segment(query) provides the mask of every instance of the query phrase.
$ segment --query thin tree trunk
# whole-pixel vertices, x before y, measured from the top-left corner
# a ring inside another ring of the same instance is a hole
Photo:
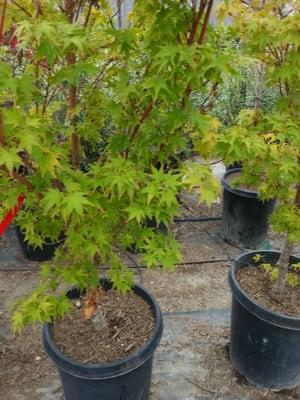
[[[120,0],[117,0],[117,4],[118,20],[118,28],[121,29],[122,27],[122,2],[124,1]]]
[[[289,260],[292,249],[292,244],[289,242],[287,233],[285,233],[284,238],[284,242],[280,257],[278,261],[278,263],[279,275],[275,285],[274,286],[272,292],[273,296],[279,300],[282,296],[286,285],[286,279],[288,271],[289,265]]]
[[[0,45],[3,39],[4,29],[4,25],[6,13],[7,4],[7,0],[4,0],[2,6],[2,10],[0,18]]]
[[[257,83],[255,89],[255,95],[254,108],[257,109],[261,107],[262,94],[263,90],[264,78],[264,64],[262,63],[260,63],[257,73]]]
[[[200,36],[198,41],[199,45],[202,45],[204,42],[207,29],[209,22],[210,17],[214,1],[215,0],[209,0],[207,7],[206,13],[204,19],[203,25],[201,31]]]
[[[278,262],[279,274],[278,280],[275,285],[273,289],[272,294],[274,298],[280,298],[282,295],[285,288],[287,275],[289,266],[289,261],[290,255],[292,251],[293,245],[289,241],[287,232],[285,235],[283,248]],[[300,214],[300,182],[296,186],[296,193],[294,203]],[[299,155],[298,160],[300,166],[300,157]]]
[[[77,101],[76,94],[77,96],[77,90],[76,85],[70,85],[68,100],[68,112],[71,124],[73,126],[73,130],[71,138],[71,147],[72,165],[78,169],[80,161],[79,158],[79,138],[75,128],[76,122],[75,118],[73,114]],[[75,4],[73,0],[65,0],[65,8],[68,19],[71,25],[73,23],[74,11],[74,6]],[[68,65],[74,65],[76,62],[76,56],[73,52],[67,55],[66,60]]]
[[[4,144],[4,130],[3,117],[3,113],[1,109],[0,110],[0,146],[3,146]]]

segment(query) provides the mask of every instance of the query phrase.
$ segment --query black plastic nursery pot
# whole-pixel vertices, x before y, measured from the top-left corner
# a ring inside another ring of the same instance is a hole
[[[86,364],[78,362],[68,358],[57,349],[52,337],[51,330],[51,324],[45,324],[43,330],[43,340],[46,351],[57,367],[59,371],[64,391],[65,400],[148,400],[149,396],[152,371],[153,355],[161,339],[163,328],[162,314],[156,301],[152,295],[141,286],[137,285],[133,289],[134,293],[143,298],[149,305],[153,313],[155,321],[154,331],[147,343],[136,352],[126,358],[109,363],[101,364]],[[73,290],[67,293],[70,298],[77,298],[80,294],[78,290]],[[112,287],[105,279],[101,284],[106,290]]]
[[[242,162],[236,161],[231,164],[227,166],[224,167],[226,167],[226,171],[238,168],[242,168]]]
[[[232,188],[226,180],[230,175],[241,171],[240,167],[225,172],[221,182],[223,187],[223,200],[222,223],[222,236],[227,242],[241,248],[248,249],[255,249],[260,247],[266,239],[268,228],[268,220],[270,215],[273,211],[276,203],[276,199],[272,199],[267,201],[261,201],[258,197],[258,193],[238,188]]]
[[[23,234],[18,226],[15,226],[15,230],[24,255],[28,259],[32,261],[45,261],[49,260],[53,258],[56,250],[61,244],[61,243],[64,238],[63,234],[60,235],[58,242],[53,243],[50,239],[46,239],[44,244],[40,247],[34,247],[30,245],[25,240],[25,235]]]
[[[158,230],[159,232],[163,234],[167,234],[168,230],[168,226],[161,222],[158,224],[155,218],[155,217],[151,218],[147,218],[146,221],[145,225],[149,228],[153,228]]]
[[[253,258],[257,253],[263,256],[263,262],[275,265],[281,253],[274,251],[256,251],[246,253],[237,258],[232,265],[229,274],[229,282],[232,292],[231,336],[230,355],[233,365],[250,383],[262,388],[277,390],[290,389],[300,384],[300,317],[293,317],[280,314],[267,309],[257,303],[242,290],[236,279],[236,272],[247,265],[255,265]],[[300,262],[300,258],[292,256],[289,262],[294,263]]]

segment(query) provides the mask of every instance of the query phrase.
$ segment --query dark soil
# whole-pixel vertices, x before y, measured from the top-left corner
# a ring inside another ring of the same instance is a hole
[[[232,189],[238,189],[253,192],[257,193],[257,189],[253,185],[249,185],[245,183],[240,182],[240,178],[241,174],[240,172],[235,172],[237,173],[233,173],[226,177],[225,181],[229,184]]]
[[[58,349],[67,356],[77,361],[94,364],[112,362],[127,357],[145,344],[153,333],[154,325],[154,318],[149,306],[142,298],[133,293],[122,295],[113,290],[108,291],[103,291],[98,302],[97,310],[95,315],[101,315],[101,320],[104,324],[93,321],[94,317],[90,320],[85,320],[83,314],[85,298],[80,298],[81,307],[77,308],[75,304],[76,300],[72,301],[73,307],[70,313],[55,323],[52,330],[53,336]]]
[[[296,317],[300,317],[300,284],[294,288],[287,286],[281,299],[275,299],[271,296],[271,292],[273,284],[265,271],[260,267],[247,266],[238,270],[236,277],[242,289],[254,299],[258,303],[271,310],[281,314]]]

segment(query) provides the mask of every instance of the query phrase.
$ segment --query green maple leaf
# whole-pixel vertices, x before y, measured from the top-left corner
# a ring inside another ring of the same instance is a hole
[[[88,205],[92,205],[92,203],[88,200],[86,198],[82,192],[74,192],[66,195],[62,204],[65,206],[64,211],[64,215],[67,216],[71,215],[72,213],[76,213],[77,215],[82,216],[84,211],[83,206]]]
[[[126,208],[127,213],[128,211],[129,216],[128,220],[136,219],[139,224],[141,221],[145,216],[144,210],[142,210],[139,206],[135,206],[133,205],[131,206]]]
[[[7,169],[8,169],[11,173],[14,167],[18,167],[20,164],[20,159],[17,153],[17,149],[12,149],[8,150],[4,148],[1,148],[0,151],[0,165],[5,165]]]
[[[45,194],[43,200],[44,208],[47,213],[50,209],[55,207],[56,208],[60,206],[64,197],[60,191],[56,189],[49,189]]]
[[[38,137],[36,135],[28,133],[25,134],[21,136],[23,137],[20,140],[20,146],[29,153],[33,152],[32,151],[32,147],[35,146],[40,146],[40,142]]]
[[[24,317],[22,313],[18,311],[17,311],[13,313],[12,320],[13,331],[16,333],[20,332],[24,326]]]
[[[66,297],[67,296],[62,296],[57,303],[56,308],[56,312],[58,316],[62,316],[68,312],[70,310],[71,306],[70,302],[69,301]]]

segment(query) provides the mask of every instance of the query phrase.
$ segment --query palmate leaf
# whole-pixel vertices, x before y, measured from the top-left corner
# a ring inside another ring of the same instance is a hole
[[[63,201],[62,202],[63,210],[62,212],[65,218],[69,216],[73,213],[77,214],[78,216],[82,216],[84,211],[84,206],[92,206],[92,203],[85,197],[84,193],[80,192],[74,192],[66,195],[65,196]]]
[[[26,132],[27,133],[23,134],[20,140],[20,147],[25,150],[30,154],[31,154],[33,146],[40,146],[40,141],[38,136],[34,134]]]
[[[24,326],[24,315],[19,311],[15,311],[12,316],[12,323],[13,331],[16,333],[20,333],[22,330]]]
[[[144,217],[145,219],[145,213],[143,209],[138,205],[132,205],[128,207],[127,206],[126,210],[128,213],[128,221],[134,219],[139,223],[141,222]]]
[[[20,166],[21,162],[20,158],[18,154],[17,155],[18,151],[17,149],[9,149],[9,150],[3,147],[0,147],[0,165],[4,165],[11,173],[14,167],[16,167],[16,168]]]
[[[59,208],[63,201],[64,197],[64,195],[57,189],[49,189],[45,194],[43,198],[42,203],[43,203],[45,212],[49,212],[50,209],[55,209],[56,213],[60,212],[59,211]]]
[[[62,316],[64,315],[70,310],[71,306],[69,299],[64,295],[63,295],[59,298],[57,299],[56,304],[56,313],[58,316]]]
[[[184,174],[182,180],[183,183],[187,188],[190,191],[197,189],[199,196],[199,202],[205,202],[210,207],[212,203],[220,193],[220,185],[217,179],[213,176],[209,166],[192,163],[188,163]]]
[[[131,290],[134,282],[134,272],[130,269],[126,267],[122,266],[118,266],[120,267],[115,267],[111,268],[108,272],[108,276],[113,285],[113,288],[117,289],[120,293],[124,294]]]

